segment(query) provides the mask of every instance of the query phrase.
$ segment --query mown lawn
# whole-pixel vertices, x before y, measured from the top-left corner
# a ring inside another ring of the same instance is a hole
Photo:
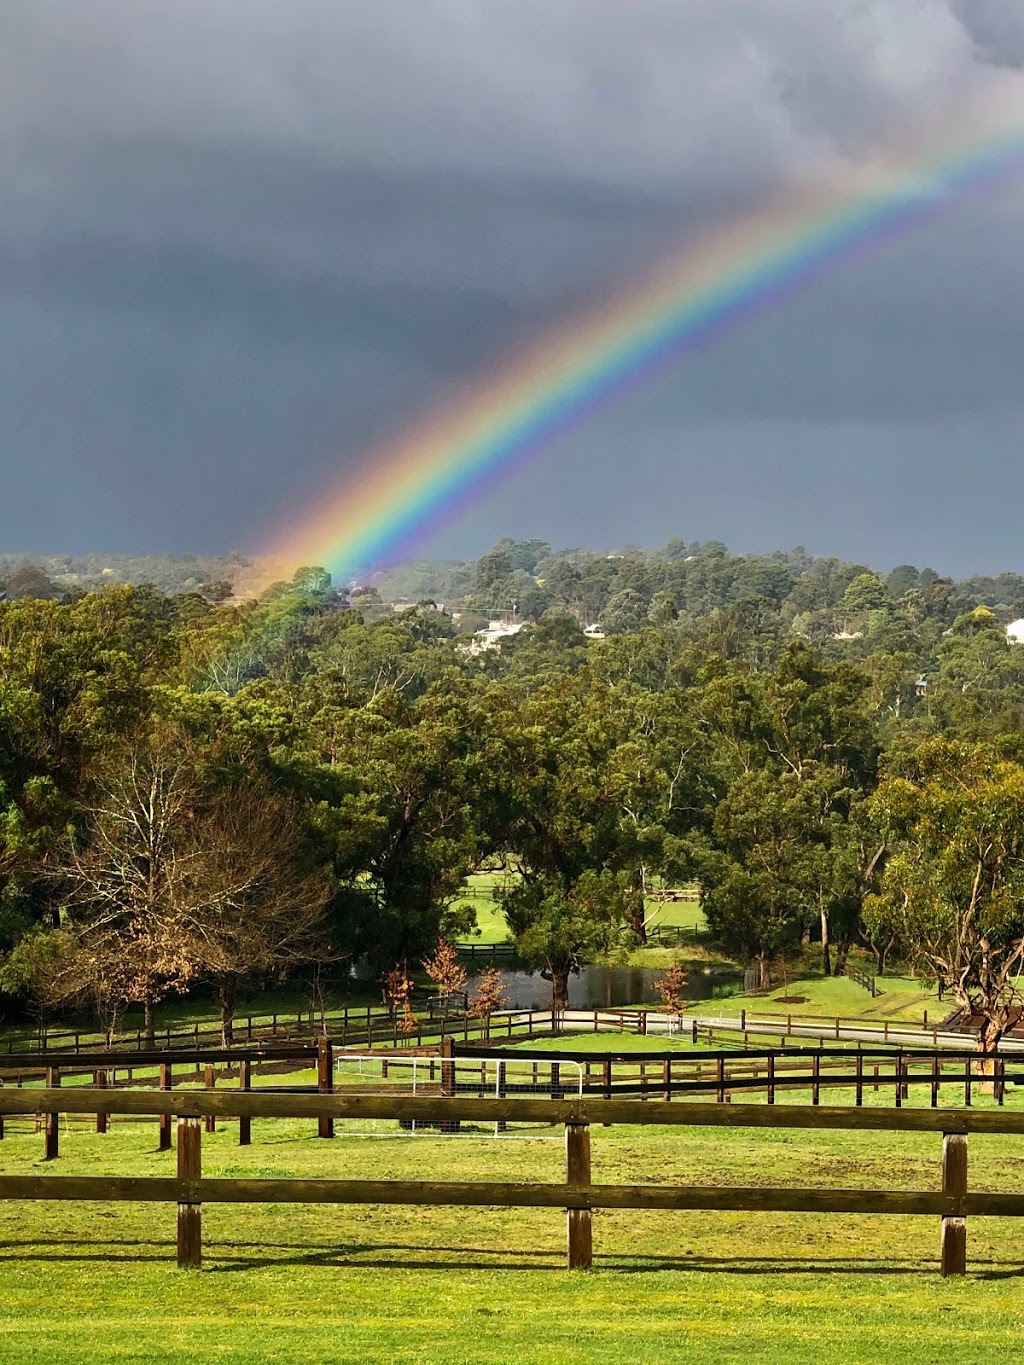
[[[563,1271],[564,1216],[554,1211],[277,1206],[211,1206],[203,1213],[207,1263],[199,1273],[174,1268],[174,1206],[13,1203],[0,1207],[0,1359],[32,1362],[171,1361],[184,1357],[233,1362],[604,1362],[876,1362],[898,1352],[901,1362],[1001,1361],[1017,1351],[1024,1324],[1024,1253],[1012,1220],[973,1220],[969,1230],[969,1277],[943,1282],[935,1272],[939,1228],[931,1218],[621,1212],[595,1214],[596,1269],[588,1274]],[[773,1131],[594,1128],[594,1180],[935,1189],[940,1178],[937,1136]],[[203,1138],[204,1172],[213,1175],[321,1175],[456,1179],[561,1179],[564,1166],[560,1133],[540,1128],[510,1137],[397,1137],[393,1125],[375,1125],[376,1136],[316,1140],[308,1123],[256,1121],[251,1149],[238,1149],[233,1124]],[[48,1167],[41,1160],[42,1136],[10,1124],[0,1152],[4,1172],[163,1174],[173,1171],[173,1155],[156,1153],[154,1125],[123,1121],[102,1138],[80,1124],[62,1133],[62,1156]],[[971,1138],[971,1184],[978,1189],[1024,1189],[1024,1139]]]
[[[922,1024],[926,1010],[929,1025],[937,1024],[953,1009],[952,1002],[939,1002],[936,990],[915,979],[895,976],[879,978],[878,984],[882,993],[873,998],[866,989],[850,978],[815,975],[796,979],[766,995],[758,996],[735,995],[724,999],[696,1003],[694,1007],[703,1013],[734,1017],[743,1009],[751,1016],[798,1017],[849,1018]]]

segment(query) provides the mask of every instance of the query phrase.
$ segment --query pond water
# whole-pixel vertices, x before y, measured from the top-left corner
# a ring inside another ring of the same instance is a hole
[[[576,1009],[598,1009],[640,1004],[658,998],[654,983],[664,975],[664,969],[587,965],[582,968],[580,974],[569,978],[569,1007]],[[546,1009],[551,1007],[551,984],[536,973],[508,970],[502,972],[509,1008]],[[705,1000],[711,998],[716,987],[734,983],[741,984],[736,972],[705,970],[690,971],[685,990],[686,1000]],[[471,978],[468,989],[471,995],[476,987],[476,978]]]

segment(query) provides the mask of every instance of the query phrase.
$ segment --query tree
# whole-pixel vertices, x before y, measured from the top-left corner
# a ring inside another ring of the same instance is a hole
[[[631,633],[640,630],[647,622],[651,606],[650,600],[634,589],[626,588],[612,596],[600,614],[600,622],[609,634]]]
[[[336,688],[311,683],[299,691],[295,732],[279,759],[297,789],[310,801],[311,815],[345,901],[350,942],[364,953],[380,975],[397,960],[418,960],[444,936],[472,928],[472,914],[455,906],[455,899],[482,851],[481,810],[488,777],[488,741],[475,688],[457,676],[411,700],[387,687],[365,706],[352,706]]]
[[[503,545],[499,544],[477,561],[476,582],[477,592],[486,595],[491,591],[496,583],[510,575],[515,567],[509,550]]]
[[[919,587],[920,574],[916,567],[910,564],[900,564],[891,571],[885,581],[885,585],[894,598],[900,599],[909,589],[915,589]]]
[[[870,932],[881,937],[889,933],[916,967],[949,991],[968,1017],[981,1017],[980,1047],[990,1053],[1018,1016],[1024,999],[1016,981],[1024,962],[1024,767],[1001,759],[991,749],[938,739],[923,744],[903,775],[886,777],[871,803],[879,834],[890,850],[879,893],[868,898],[864,914]]]
[[[504,1007],[507,1002],[507,996],[501,971],[492,965],[482,971],[477,979],[476,991],[469,1000],[467,1014],[472,1018],[479,1018],[484,1021],[485,1033],[489,1032],[489,1025],[492,1014]]]
[[[498,893],[520,957],[552,983],[553,1010],[567,1008],[569,975],[578,972],[587,953],[614,945],[628,924],[643,920],[643,896],[638,884],[637,832],[622,807],[620,782],[611,762],[621,735],[614,693],[588,676],[563,677],[523,697],[497,691],[489,698],[490,728],[496,747],[490,770],[492,789],[488,810],[492,841],[504,851],[516,876]]]
[[[433,981],[442,995],[458,994],[464,991],[467,979],[467,974],[459,958],[457,948],[449,940],[441,938],[433,956],[425,960],[422,965],[428,978]]]
[[[722,796],[713,803],[709,832],[693,838],[693,856],[711,926],[734,952],[751,954],[760,967],[762,985],[767,985],[770,958],[815,921],[820,924],[825,971],[831,971],[830,939],[834,920],[842,921],[841,959],[853,936],[871,857],[858,834],[856,811],[874,782],[877,747],[867,695],[867,677],[847,663],[831,667],[807,644],[788,646],[774,669],[759,675],[742,668],[710,667],[697,704],[713,736],[713,766],[717,768]]]
[[[170,990],[182,990],[200,974],[216,985],[221,1008],[223,1042],[230,1046],[237,988],[242,979],[324,957],[327,950],[324,911],[331,888],[320,870],[301,864],[302,835],[291,806],[253,778],[208,792],[196,762],[180,734],[167,731],[114,756],[95,803],[87,812],[87,843],[73,846],[66,869],[68,923],[80,947],[79,968],[90,967],[95,997],[143,1006],[147,1036],[154,1039],[154,1008]]]
[[[406,964],[402,962],[395,965],[387,974],[385,980],[385,990],[391,1015],[396,1019],[399,1030],[406,1034],[415,1030],[415,1019],[411,1004],[413,988],[413,983],[408,974]]]
[[[253,777],[221,789],[202,806],[184,843],[185,860],[180,888],[183,899],[176,916],[196,972],[215,985],[220,1006],[223,1044],[233,1044],[233,1021],[239,986],[247,979],[284,978],[292,969],[329,962],[333,955],[325,912],[333,889],[330,880],[314,860],[295,805]]]
[[[610,947],[623,925],[635,916],[640,894],[632,887],[629,874],[587,869],[567,885],[564,879],[547,873],[530,874],[506,891],[503,898],[504,910],[521,959],[552,985],[552,1010],[561,1013],[569,1007],[568,983],[570,975],[578,975],[589,953]]]
[[[45,572],[38,566],[25,561],[6,581],[5,588],[8,596],[13,599],[23,598],[40,599],[55,598],[59,593]]]
[[[666,971],[665,976],[655,981],[654,986],[670,1015],[678,1017],[684,1014],[687,1002],[683,995],[687,982],[687,976],[681,964],[677,960]]]

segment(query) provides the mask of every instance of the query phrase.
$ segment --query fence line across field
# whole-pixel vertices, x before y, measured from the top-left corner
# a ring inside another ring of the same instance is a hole
[[[584,1094],[584,1069],[580,1062],[555,1055],[486,1057],[475,1054],[439,1056],[382,1055],[378,1053],[333,1053],[334,1094],[343,1086],[362,1094],[438,1096],[471,1095],[482,1098],[492,1095],[496,1100],[510,1096],[548,1097],[553,1101]],[[430,1124],[427,1131],[414,1118],[401,1123],[401,1130],[413,1134],[439,1131],[436,1124]],[[506,1121],[494,1121],[494,1136],[514,1136]],[[441,1128],[442,1133],[463,1135],[460,1122]],[[363,1135],[347,1130],[346,1136]],[[364,1135],[379,1136],[377,1132]]]
[[[862,1105],[866,1093],[892,1092],[897,1108],[916,1088],[930,1087],[932,1107],[955,1086],[962,1085],[965,1105],[980,1086],[990,1086],[1001,1104],[1009,1087],[1024,1083],[1019,1051],[983,1055],[974,1050],[925,1050],[837,1047],[746,1048],[631,1052],[561,1049],[540,1053],[450,1039],[432,1050],[347,1052],[322,1037],[316,1045],[240,1050],[183,1050],[126,1056],[117,1053],[25,1055],[15,1067],[0,1065],[0,1080],[5,1086],[70,1083],[83,1077],[108,1087],[151,1084],[167,1090],[202,1077],[209,1088],[237,1079],[242,1088],[251,1088],[253,1073],[283,1072],[281,1090],[331,1090],[334,1078],[347,1069],[358,1087],[371,1075],[393,1088],[404,1077],[418,1090],[435,1083],[443,1094],[444,1057],[457,1059],[458,1077],[474,1092],[486,1091],[494,1082],[487,1063],[505,1060],[504,1085],[508,1093],[549,1093],[554,1098],[568,1088],[605,1097],[685,1098],[714,1093],[719,1102],[730,1102],[734,1092],[763,1092],[772,1105],[777,1091],[809,1089],[816,1105],[823,1090],[852,1089],[855,1104]],[[295,1071],[316,1068],[316,1082],[306,1084],[286,1079]]]
[[[546,1036],[563,1032],[616,1032],[653,1036],[745,1034],[765,1037],[876,1041],[909,1046],[963,1047],[965,1033],[942,1025],[793,1015],[771,1015],[743,1009],[734,1017],[689,1011],[681,1015],[630,1006],[583,1010],[506,1009],[483,1019],[428,1011],[415,1016],[410,1030],[394,1014],[370,1008],[335,1011],[323,1016],[309,1011],[291,1015],[253,1016],[237,1019],[232,1047],[274,1046],[281,1042],[310,1043],[327,1032],[339,1046],[352,1050],[378,1046],[392,1048],[422,1047],[449,1037],[464,1040]],[[160,1028],[151,1042],[139,1031],[110,1043],[109,1048],[125,1052],[153,1052],[156,1048],[222,1046],[219,1027],[195,1025],[184,1029]],[[107,1043],[89,1042],[87,1035],[70,1031],[7,1042],[8,1057],[47,1051],[80,1054],[107,1048]],[[1004,1046],[1024,1051],[1024,1041],[1009,1039]]]
[[[123,1092],[78,1090],[0,1090],[0,1115],[97,1111],[177,1117],[177,1171],[174,1177],[53,1176],[36,1174],[0,1176],[0,1199],[171,1202],[178,1205],[178,1264],[186,1268],[202,1262],[202,1205],[213,1202],[378,1204],[432,1206],[562,1208],[566,1213],[568,1267],[584,1270],[592,1264],[592,1210],[605,1208],[926,1215],[941,1219],[940,1264],[943,1275],[965,1273],[968,1215],[1024,1217],[1024,1193],[968,1191],[968,1134],[1024,1134],[1024,1114],[999,1112],[740,1106],[590,1099],[482,1098],[458,1094],[438,1097],[337,1094],[260,1094],[252,1092]],[[465,1120],[553,1122],[564,1125],[566,1152],[565,1182],[456,1182],[385,1180],[204,1178],[202,1172],[202,1120],[215,1123],[217,1117],[317,1119],[321,1136],[333,1136],[334,1120],[385,1119],[442,1124]],[[594,1184],[591,1177],[591,1125],[652,1124],[696,1126],[935,1133],[942,1135],[941,1190],[911,1191],[815,1188]]]

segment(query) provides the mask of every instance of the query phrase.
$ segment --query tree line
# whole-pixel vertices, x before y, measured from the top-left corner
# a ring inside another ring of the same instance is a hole
[[[546,606],[499,650],[470,654],[461,620],[427,600],[399,613],[382,609],[379,591],[339,591],[324,570],[305,569],[250,601],[129,585],[0,601],[0,980],[8,1009],[90,1007],[110,1025],[128,1008],[143,1009],[149,1029],[162,1000],[203,985],[219,998],[226,1037],[241,988],[337,971],[364,960],[380,980],[472,929],[465,879],[483,864],[505,869],[495,894],[522,959],[551,981],[554,1007],[565,1007],[570,977],[590,954],[645,942],[648,894],[657,885],[697,882],[711,931],[727,952],[757,964],[766,982],[774,962],[803,943],[819,944],[822,971],[841,973],[854,946],[871,950],[881,971],[898,954],[984,1021],[983,1042],[991,1047],[1013,1021],[1024,945],[1024,651],[1002,629],[1016,602],[1011,581],[997,604],[907,566],[887,579],[835,561],[762,565],[761,589],[782,570],[788,583],[708,607],[667,586],[669,566],[689,582],[748,573],[718,546],[647,559],[650,601],[594,642],[581,631],[586,615],[564,599]],[[506,542],[477,565],[482,582],[512,555]],[[583,573],[583,556],[568,554],[564,574]],[[523,570],[541,589],[558,576]]]

